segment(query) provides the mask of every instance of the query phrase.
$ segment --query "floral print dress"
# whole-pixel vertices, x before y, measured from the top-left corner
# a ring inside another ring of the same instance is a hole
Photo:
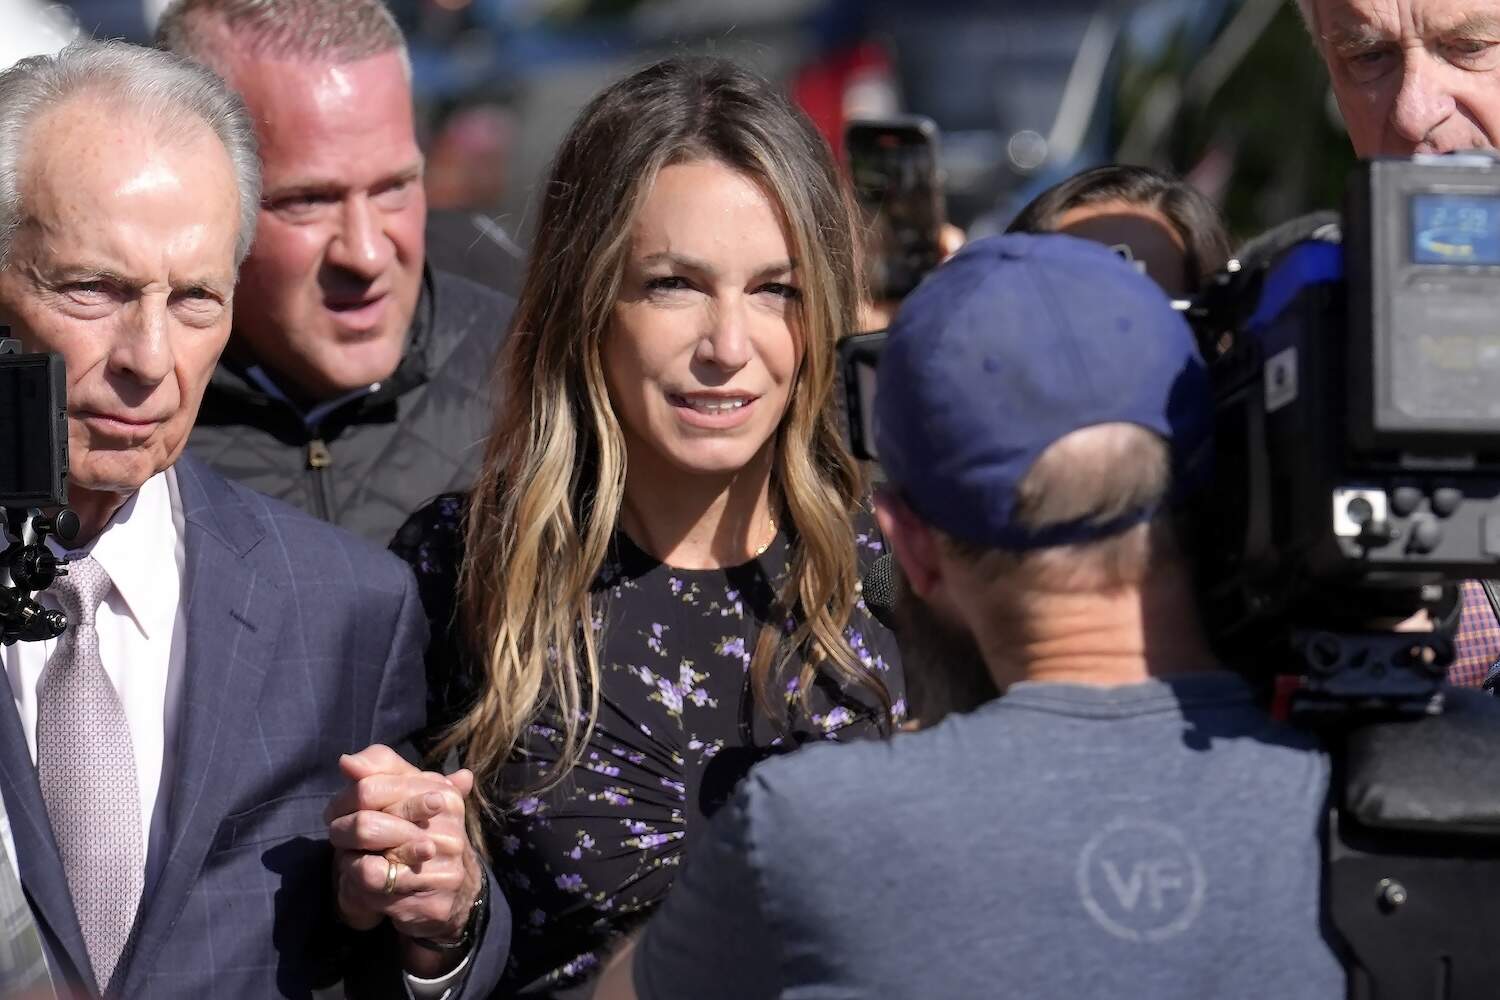
[[[817,681],[809,712],[802,709],[797,679],[802,664],[794,656],[775,685],[787,709],[779,724],[757,709],[747,676],[760,627],[774,616],[774,594],[788,571],[788,543],[783,534],[757,559],[733,568],[695,571],[666,567],[620,533],[593,589],[602,678],[600,711],[582,763],[559,785],[539,794],[511,794],[512,808],[503,827],[487,831],[492,864],[504,889],[514,924],[510,963],[499,996],[579,996],[618,938],[633,929],[663,900],[697,831],[756,761],[812,740],[845,740],[879,734],[882,709],[869,694],[846,692],[829,680]],[[455,581],[462,543],[462,496],[448,495],[421,510],[404,526],[391,547],[413,565],[434,631],[428,659],[433,727],[455,721],[472,699],[477,682],[453,630]],[[861,602],[844,632],[860,658],[886,685],[896,723],[904,716],[903,683],[894,638],[871,619]],[[559,719],[545,717],[530,728],[526,752],[502,774],[503,789],[525,789],[560,755]],[[871,519],[864,517],[853,541],[864,564],[880,552]]]

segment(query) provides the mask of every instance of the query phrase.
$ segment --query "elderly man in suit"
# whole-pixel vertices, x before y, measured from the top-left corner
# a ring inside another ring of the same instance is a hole
[[[508,944],[508,914],[463,834],[468,774],[424,774],[384,747],[344,758],[371,743],[400,745],[424,723],[423,623],[413,580],[395,559],[350,535],[226,480],[182,453],[207,382],[229,333],[237,267],[251,244],[260,193],[253,130],[241,103],[211,73],[172,55],[123,44],[86,42],[0,73],[0,317],[30,349],[60,352],[67,367],[71,505],[83,524],[64,579],[42,596],[67,612],[73,625],[58,642],[20,644],[3,651],[9,697],[0,708],[0,783],[9,829],[4,848],[16,864],[54,980],[66,991],[124,997],[305,996],[343,981],[348,995],[482,996],[498,977]]]

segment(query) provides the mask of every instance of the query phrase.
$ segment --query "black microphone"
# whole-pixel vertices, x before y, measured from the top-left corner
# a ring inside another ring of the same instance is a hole
[[[874,560],[865,570],[861,582],[863,600],[867,608],[879,623],[893,632],[898,631],[897,620],[895,613],[897,594],[893,556],[887,553]]]

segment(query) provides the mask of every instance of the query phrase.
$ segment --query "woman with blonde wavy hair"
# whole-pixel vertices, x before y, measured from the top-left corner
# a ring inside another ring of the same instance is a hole
[[[836,338],[854,326],[859,295],[853,213],[829,151],[808,122],[764,81],[722,59],[668,59],[608,87],[582,111],[553,161],[519,306],[497,369],[498,412],[480,481],[469,496],[444,496],[411,519],[392,546],[416,566],[435,634],[429,662],[438,758],[455,751],[476,775],[476,816],[517,927],[503,994],[551,995],[589,981],[610,941],[646,917],[668,890],[693,831],[757,759],[807,742],[886,733],[903,712],[896,646],[858,602],[861,559],[878,551],[857,468],[842,445],[833,394]]]

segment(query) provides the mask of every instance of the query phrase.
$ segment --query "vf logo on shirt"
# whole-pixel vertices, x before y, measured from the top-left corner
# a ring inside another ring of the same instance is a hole
[[[1178,936],[1193,925],[1201,909],[1206,890],[1206,880],[1200,859],[1178,828],[1158,821],[1117,818],[1092,837],[1081,851],[1076,872],[1077,885],[1085,911],[1108,933],[1128,941],[1159,942]]]

